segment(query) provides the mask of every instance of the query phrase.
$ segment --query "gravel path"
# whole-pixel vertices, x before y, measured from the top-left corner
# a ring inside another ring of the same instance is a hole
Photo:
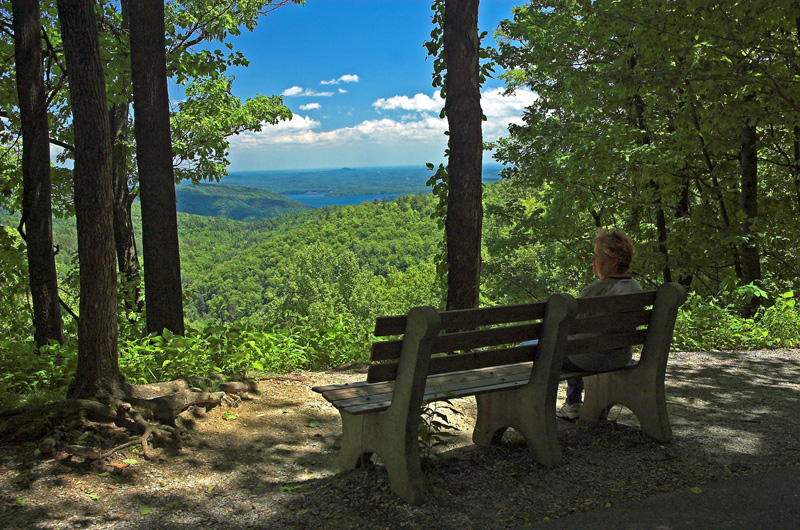
[[[35,446],[0,446],[0,529],[109,528],[119,529],[184,528],[298,528],[331,529],[372,528],[507,529],[726,478],[800,463],[800,349],[700,353],[680,352],[671,354],[666,385],[675,441],[662,445],[640,434],[634,417],[617,407],[609,415],[613,421],[593,426],[558,420],[565,464],[551,471],[533,462],[518,436],[508,433],[502,445],[485,451],[469,444],[475,403],[468,398],[454,403],[465,416],[451,416],[451,422],[462,430],[426,464],[430,501],[416,508],[402,503],[388,489],[385,471],[379,465],[350,472],[340,472],[334,465],[341,427],[337,412],[309,388],[318,383],[361,379],[364,375],[351,372],[304,373],[259,382],[259,393],[233,407],[219,407],[199,417],[187,415],[185,422],[194,432],[192,442],[179,449],[159,449],[164,461],[146,461],[135,453],[118,454],[104,467],[95,468],[65,455],[35,456]]]

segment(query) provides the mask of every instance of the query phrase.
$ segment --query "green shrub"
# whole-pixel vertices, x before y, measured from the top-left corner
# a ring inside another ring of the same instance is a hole
[[[704,298],[692,293],[688,297],[687,301],[679,312],[673,337],[673,349],[697,351],[731,349],[752,349],[800,346],[800,315],[792,291],[779,295],[771,306],[760,309],[753,318],[743,318],[737,313],[734,304],[725,304],[714,298]]]
[[[184,336],[172,335],[167,329],[162,335],[152,334],[141,339],[120,341],[120,369],[131,384],[138,384],[169,380],[191,376],[207,376],[222,372],[228,373],[255,370],[264,372],[281,373],[304,369],[318,369],[364,360],[364,341],[367,331],[345,326],[340,322],[336,325],[321,328],[310,325],[306,319],[302,319],[290,329],[280,328],[264,331],[246,323],[188,325]]]

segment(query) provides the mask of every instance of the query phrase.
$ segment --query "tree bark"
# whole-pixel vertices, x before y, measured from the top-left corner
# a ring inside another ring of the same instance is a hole
[[[109,112],[112,144],[112,178],[114,198],[114,216],[113,220],[118,267],[125,283],[132,289],[125,289],[125,304],[128,309],[140,313],[144,307],[140,286],[140,264],[132,220],[131,211],[134,198],[129,186],[129,170],[128,166],[131,156],[129,145],[129,139],[132,134],[129,123],[129,113],[130,99],[126,98],[123,103],[113,103]],[[122,24],[122,35],[129,31],[129,0],[120,1]],[[126,78],[119,83],[124,84],[131,81]]]
[[[117,345],[116,282],[115,259],[112,219],[111,146],[103,67],[101,60],[93,0],[58,0],[58,12],[64,46],[72,109],[75,142],[74,183],[74,199],[76,216],[80,273],[80,315],[78,337],[79,356],[75,378],[68,390],[68,397],[87,398],[106,395],[121,395],[123,382],[119,370]]]
[[[757,155],[757,130],[755,124],[747,124],[742,127],[740,160],[741,170],[741,205],[744,217],[741,227],[741,233],[743,240],[741,246],[742,284],[751,284],[761,278],[761,270],[759,250],[757,242],[757,238],[752,225],[758,217],[758,188]],[[758,306],[758,299],[754,298],[752,302],[745,309],[745,316],[752,316]]]
[[[112,182],[114,199],[113,216],[113,222],[118,269],[127,284],[133,287],[129,298],[125,299],[126,308],[140,313],[144,307],[139,286],[140,276],[140,265],[131,214],[131,209],[134,198],[128,185],[128,162],[130,158],[130,153],[126,141],[129,135],[128,116],[128,105],[114,103],[109,113],[112,138]]]
[[[165,328],[176,334],[184,334],[184,328],[175,188],[171,144],[166,66],[164,8],[163,2],[155,0],[144,0],[130,3],[131,68],[133,84],[134,128],[137,146],[137,158],[141,207],[147,329],[149,333],[161,333]]]
[[[12,11],[15,45],[16,76],[19,101],[23,148],[22,161],[23,183],[23,209],[20,227],[25,226],[24,238],[26,242],[30,285],[33,309],[34,338],[38,346],[46,345],[50,339],[62,344],[64,340],[53,246],[49,133],[44,78],[42,46],[40,36],[40,14],[39,3],[20,0],[12,0]]]
[[[481,259],[482,201],[482,112],[480,102],[479,38],[477,25],[479,0],[446,0],[443,38],[447,64],[445,109],[449,128],[449,156],[448,167],[449,183],[447,213],[445,222],[448,268],[447,310],[477,307],[479,298]]]
[[[797,215],[800,216],[800,127],[796,125],[793,129],[794,137],[793,146],[794,158],[792,166],[790,169],[793,176],[795,196],[797,211]]]

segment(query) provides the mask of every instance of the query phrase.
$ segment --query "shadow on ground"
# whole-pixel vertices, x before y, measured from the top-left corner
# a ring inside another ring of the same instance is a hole
[[[339,472],[335,462],[341,426],[336,412],[309,390],[312,380],[293,390],[305,397],[268,392],[227,412],[238,417],[230,420],[217,416],[197,421],[197,444],[167,455],[168,461],[124,468],[110,477],[100,477],[83,469],[40,464],[13,456],[0,464],[0,525],[5,528],[37,528],[82,527],[132,529],[169,528],[419,528],[512,528],[662,493],[680,490],[739,475],[783,467],[800,463],[800,349],[744,352],[676,353],[671,356],[666,385],[674,438],[670,444],[657,443],[639,432],[634,416],[618,407],[611,411],[610,422],[590,426],[558,420],[565,463],[557,469],[547,469],[533,462],[527,449],[513,433],[498,447],[480,451],[469,444],[472,401],[458,400],[467,416],[457,420],[465,425],[456,446],[427,463],[429,502],[417,508],[402,504],[389,490],[384,469],[379,464],[348,472]],[[19,506],[18,499],[49,491],[47,502],[38,501]]]

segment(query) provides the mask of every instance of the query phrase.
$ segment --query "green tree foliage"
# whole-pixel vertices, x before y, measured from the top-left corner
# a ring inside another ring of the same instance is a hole
[[[404,196],[393,202],[365,203],[357,206],[329,207],[310,213],[294,214],[276,221],[280,226],[262,243],[239,249],[232,248],[226,258],[195,276],[187,274],[188,290],[193,291],[194,317],[210,316],[220,321],[231,321],[241,318],[252,318],[272,323],[298,316],[309,316],[308,308],[301,308],[294,314],[286,308],[296,306],[286,300],[301,300],[300,290],[307,289],[341,294],[342,301],[334,297],[316,303],[328,303],[330,315],[336,314],[335,308],[343,304],[352,309],[352,315],[362,322],[382,313],[377,297],[368,314],[357,307],[366,308],[371,302],[358,298],[372,288],[344,278],[349,274],[364,281],[370,276],[380,276],[380,283],[392,278],[392,285],[398,285],[396,275],[412,270],[411,274],[420,274],[420,264],[432,261],[440,234],[430,216],[433,210],[432,196]],[[321,281],[313,287],[301,285],[309,275],[318,275]],[[301,225],[296,225],[295,214],[307,220]],[[410,293],[403,297],[403,301],[421,298]],[[201,236],[182,222],[182,228]],[[435,289],[431,286],[424,289],[426,295]],[[362,273],[355,272],[353,258]],[[437,305],[437,298],[432,298],[427,303]],[[287,285],[288,277],[297,287]],[[232,235],[229,240],[235,241],[238,236]],[[401,312],[409,309],[395,306]],[[246,233],[256,227],[246,227]]]
[[[703,295],[733,292],[742,277],[739,250],[743,242],[742,223],[752,223],[748,241],[757,243],[761,253],[764,285],[774,293],[798,288],[800,219],[797,172],[800,88],[796,67],[800,52],[796,1],[691,2],[664,0],[654,2],[561,0],[553,2],[536,1],[513,9],[513,19],[502,22],[497,32],[501,42],[495,59],[504,69],[509,90],[527,86],[539,96],[524,114],[524,124],[511,126],[509,137],[497,143],[496,158],[510,166],[505,175],[510,185],[502,190],[510,202],[494,219],[499,236],[486,269],[502,274],[509,262],[511,277],[496,283],[516,286],[527,272],[539,298],[554,284],[539,258],[550,256],[567,269],[584,260],[589,240],[598,227],[614,225],[629,231],[639,245],[635,273],[647,283],[660,283],[667,272]],[[743,125],[755,123],[758,129],[759,217],[746,220],[743,210],[739,158]]]
[[[222,217],[235,220],[251,221],[267,217],[276,217],[299,211],[306,211],[312,208],[269,191],[236,186],[199,184],[191,186],[180,186],[176,188],[177,204],[177,212],[191,213],[199,215]]]

